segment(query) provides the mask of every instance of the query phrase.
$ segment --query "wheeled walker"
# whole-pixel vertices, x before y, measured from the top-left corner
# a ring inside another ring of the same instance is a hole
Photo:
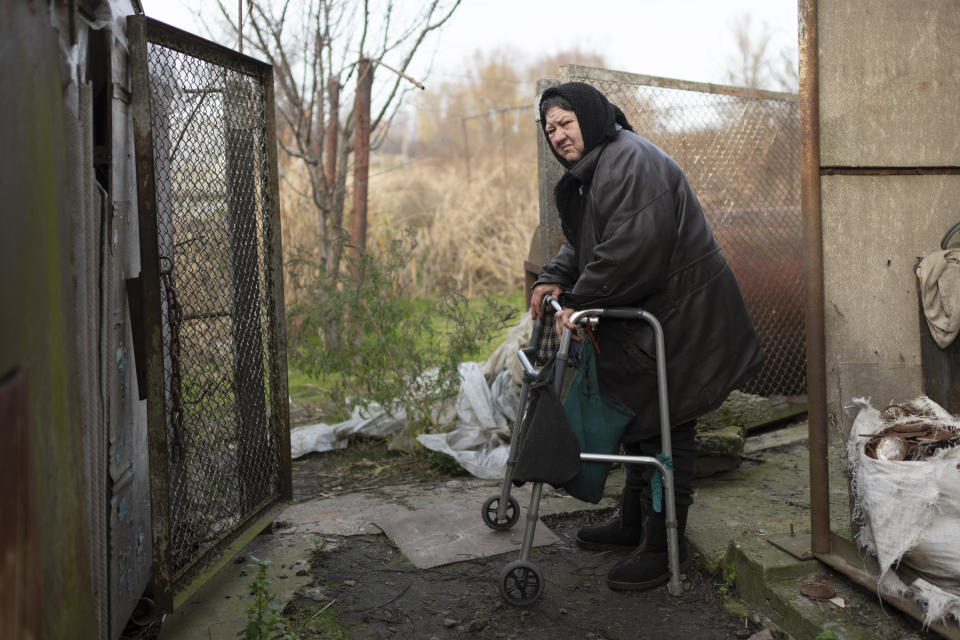
[[[483,520],[491,529],[504,530],[511,528],[519,519],[519,503],[510,493],[517,458],[525,435],[527,398],[530,385],[541,375],[532,362],[542,335],[545,314],[541,313],[534,325],[529,346],[517,352],[524,370],[519,403],[521,409],[512,438],[501,492],[485,500],[482,511]],[[541,571],[530,560],[543,482],[533,482],[519,558],[505,566],[499,577],[498,586],[503,599],[514,606],[526,606],[535,602],[543,592],[544,582]],[[570,318],[572,324],[597,326],[603,318],[647,321],[653,329],[655,338],[658,392],[663,459],[669,462],[672,458],[664,341],[662,327],[654,316],[639,308],[597,308],[577,311]],[[654,457],[605,454],[581,452],[580,461],[645,465],[654,465],[662,474],[665,497],[668,564],[669,570],[668,591],[672,596],[681,594],[677,524],[674,479],[671,466]],[[553,388],[560,394],[571,345],[572,331],[564,329],[554,364]],[[559,313],[561,306],[551,297],[545,295],[541,312],[549,306]]]

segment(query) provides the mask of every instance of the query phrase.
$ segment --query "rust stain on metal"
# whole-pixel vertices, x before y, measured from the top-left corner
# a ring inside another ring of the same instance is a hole
[[[2,556],[3,591],[4,597],[0,599],[0,638],[44,638],[43,611],[44,594],[42,585],[44,574],[40,557],[36,498],[33,491],[34,481],[33,456],[29,431],[27,377],[23,371],[17,369],[0,380],[0,459],[0,498],[5,510],[4,524],[0,529],[0,552]]]
[[[805,312],[809,422],[811,504],[811,546],[814,553],[829,552],[830,536],[827,420],[826,401],[826,368],[823,273],[822,220],[820,193],[820,144],[817,9],[817,0],[801,0],[798,7],[799,57],[800,84],[799,91],[799,104],[801,115],[802,156],[801,161],[801,199],[803,215],[804,274],[806,297]]]

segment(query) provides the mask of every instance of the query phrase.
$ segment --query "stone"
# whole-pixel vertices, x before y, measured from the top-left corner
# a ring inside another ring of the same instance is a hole
[[[697,456],[694,467],[694,477],[700,478],[737,468],[740,463],[746,440],[742,427],[734,426],[724,427],[696,434]]]
[[[743,427],[748,424],[758,423],[774,418],[774,408],[769,398],[734,390],[720,407],[698,418],[697,429],[698,433],[710,431],[731,426]]]

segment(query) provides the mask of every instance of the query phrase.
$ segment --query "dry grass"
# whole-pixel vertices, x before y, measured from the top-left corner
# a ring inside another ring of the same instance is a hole
[[[381,173],[371,180],[371,193],[368,247],[380,247],[385,238],[394,235],[401,229],[411,229],[417,236],[416,262],[409,266],[410,282],[424,293],[441,285],[449,277],[459,283],[461,291],[469,297],[486,293],[510,293],[518,290],[523,284],[523,261],[528,255],[531,237],[538,223],[538,206],[535,164],[509,166],[505,174],[500,157],[476,160],[471,168],[471,179],[466,179],[464,164],[437,161],[418,163],[404,170]]]
[[[374,157],[370,174],[367,248],[374,252],[384,249],[388,240],[410,232],[418,241],[413,260],[407,266],[404,280],[420,294],[427,295],[445,287],[453,280],[465,296],[514,293],[523,287],[523,262],[528,254],[531,239],[538,223],[538,202],[535,158],[511,157],[505,162],[500,153],[472,160],[469,180],[464,162],[433,158],[405,163],[397,157]],[[285,171],[281,186],[284,245],[287,256],[297,246],[309,246],[318,235],[318,219],[306,195],[306,182],[294,166]]]

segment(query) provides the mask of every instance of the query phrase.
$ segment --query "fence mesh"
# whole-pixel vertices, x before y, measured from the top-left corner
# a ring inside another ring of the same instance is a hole
[[[278,435],[271,430],[268,300],[271,295],[266,242],[269,235],[269,179],[262,79],[239,68],[229,68],[151,41],[148,45],[161,284],[163,343],[169,467],[169,536],[174,575],[206,553],[279,491]]]
[[[623,110],[633,129],[668,152],[682,167],[699,198],[716,237],[738,281],[765,353],[764,367],[742,390],[763,395],[796,395],[806,393],[806,374],[802,270],[802,224],[800,202],[800,167],[801,147],[799,109],[794,96],[690,83],[570,65],[561,69],[561,80],[590,82]]]

